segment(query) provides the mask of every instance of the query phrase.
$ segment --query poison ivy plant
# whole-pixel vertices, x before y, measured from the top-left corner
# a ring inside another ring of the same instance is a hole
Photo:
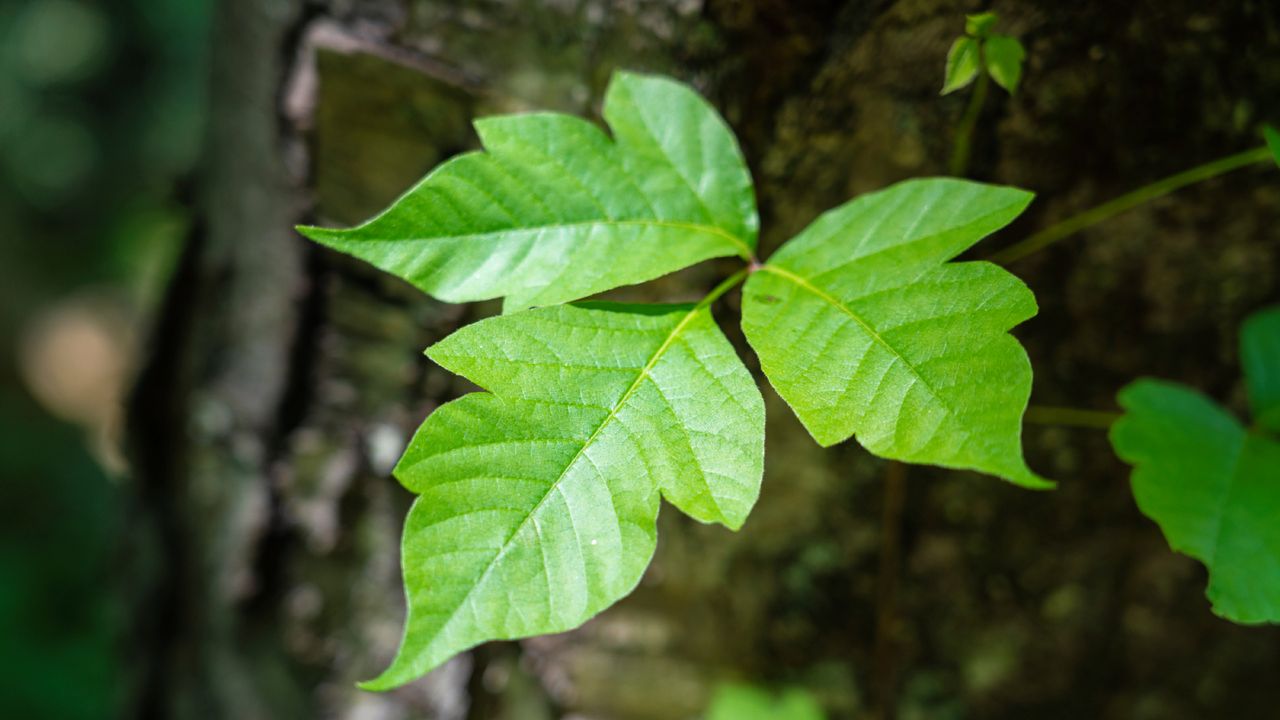
[[[1021,43],[1015,38],[992,31],[998,19],[996,13],[988,12],[966,17],[966,34],[956,39],[948,52],[942,94],[945,95],[968,86],[984,71],[999,85],[1011,94],[1015,94],[1021,78],[1022,68],[1026,53]]]
[[[825,720],[825,715],[820,705],[808,692],[797,688],[789,688],[776,695],[764,689],[749,685],[727,684],[718,687],[704,720]]]
[[[1142,378],[1121,391],[1118,400],[1127,413],[1112,427],[1111,440],[1118,455],[1133,466],[1132,489],[1140,510],[1159,524],[1172,548],[1202,561],[1209,568],[1208,596],[1217,615],[1239,623],[1280,622],[1280,306],[1257,314],[1246,321],[1241,332],[1241,357],[1254,425],[1246,428],[1237,418],[1192,388],[1174,383]]]
[[[508,313],[464,328],[427,350],[432,360],[484,388],[436,409],[413,438],[394,474],[417,498],[406,521],[402,551],[408,610],[404,640],[390,668],[363,687],[382,690],[410,681],[478,642],[569,630],[632,590],[652,556],[661,497],[698,521],[739,529],[757,498],[763,467],[764,410],[758,388],[711,316],[712,303],[746,279],[742,326],[768,377],[820,444],[829,445],[852,436],[880,457],[982,471],[1030,488],[1048,485],[1023,462],[1019,431],[1032,377],[1026,354],[1007,331],[1036,312],[1033,296],[1017,279],[992,264],[948,261],[1022,212],[1032,195],[1015,189],[947,179],[913,180],[855,200],[822,216],[763,265],[755,257],[757,223],[752,187],[741,153],[722,118],[689,88],[667,79],[620,73],[611,81],[603,108],[613,139],[584,121],[547,113],[483,119],[476,124],[485,149],[444,163],[376,219],[351,230],[301,228],[308,237],[368,261],[446,301],[504,297]],[[629,305],[572,301],[621,285],[640,282],[709,258],[736,255],[747,265],[693,305]]]

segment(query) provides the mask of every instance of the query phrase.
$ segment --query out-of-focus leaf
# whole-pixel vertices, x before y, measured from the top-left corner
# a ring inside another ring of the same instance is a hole
[[[966,33],[977,38],[986,38],[998,20],[997,14],[993,12],[985,12],[980,14],[966,15]]]
[[[1171,548],[1202,561],[1209,569],[1208,597],[1216,614],[1239,623],[1280,622],[1280,442],[1243,427],[1238,420],[1195,390],[1173,383],[1143,378],[1122,390],[1117,399],[1127,412],[1111,429],[1111,441],[1119,457],[1133,465],[1132,488],[1139,510],[1159,524]]]
[[[761,688],[738,684],[726,684],[719,687],[706,714],[706,720],[825,720],[825,715],[821,707],[809,693],[797,688],[789,688],[777,696]]]
[[[1254,314],[1246,320],[1241,329],[1241,362],[1254,419],[1258,426],[1272,432],[1280,433],[1280,305]]]

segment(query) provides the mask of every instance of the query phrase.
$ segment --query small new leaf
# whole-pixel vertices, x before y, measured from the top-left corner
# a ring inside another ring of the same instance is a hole
[[[985,42],[985,57],[987,69],[992,79],[1011,94],[1015,94],[1022,74],[1022,68],[1026,53],[1021,43],[1015,38],[999,34],[993,34]]]
[[[966,16],[966,33],[971,36],[982,39],[986,38],[998,20],[997,14],[993,12],[986,12],[978,14]]]
[[[1239,623],[1280,622],[1280,442],[1244,428],[1237,419],[1198,392],[1177,384],[1144,379],[1127,386],[1117,398],[1127,412],[1111,429],[1111,441],[1118,456],[1135,467],[1130,480],[1139,510],[1159,524],[1171,548],[1202,561],[1210,569],[1207,593],[1216,614]]]
[[[569,301],[623,285],[645,281],[713,257],[738,255],[750,259],[756,242],[758,223],[750,177],[734,136],[720,116],[690,88],[667,79],[618,72],[607,90],[603,114],[613,132],[612,140],[592,124],[574,117],[547,112],[480,119],[474,124],[486,151],[463,154],[440,166],[375,219],[348,231],[305,226],[298,230],[311,239],[364,260],[447,302],[459,302],[504,297],[509,310]]]
[[[973,82],[981,68],[981,52],[978,40],[970,37],[959,37],[953,44],[948,53],[944,78],[944,85],[941,91],[942,96],[966,87]]]
[[[705,303],[697,305],[631,306],[604,303],[556,306],[487,319],[464,328],[427,350],[431,359],[487,389],[441,406],[426,419],[396,469],[397,478],[418,496],[405,523],[402,558],[408,608],[404,639],[392,666],[364,688],[385,690],[417,678],[459,652],[486,640],[515,638],[570,630],[627,594],[639,580],[654,551],[660,495],[697,520],[739,528],[757,498],[763,467],[764,404],[754,381],[716,325]]]
[[[1021,419],[1031,390],[1031,368],[1025,352],[1008,331],[1037,312],[1034,296],[1019,279],[987,262],[946,262],[1019,215],[1033,198],[1026,191],[952,179],[910,180],[856,199],[825,214],[780,249],[745,285],[742,326],[769,380],[818,442],[826,447],[854,435],[870,452],[886,458],[987,472],[1026,487],[1043,488],[1052,485],[1028,469],[1021,454]]]

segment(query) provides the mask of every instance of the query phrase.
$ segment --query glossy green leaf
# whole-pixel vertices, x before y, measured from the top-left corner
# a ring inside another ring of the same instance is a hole
[[[994,33],[985,42],[985,57],[987,69],[992,79],[1012,95],[1016,92],[1022,73],[1022,68],[1026,53],[1021,43],[1015,38]]]
[[[911,180],[856,199],[824,215],[778,251],[745,285],[742,326],[769,380],[818,442],[828,446],[854,435],[871,452],[886,458],[986,472],[1030,488],[1050,485],[1027,468],[1021,453],[1021,420],[1031,389],[1031,368],[1025,352],[1008,331],[1037,312],[1034,296],[1019,279],[987,262],[947,263],[985,236],[1015,219],[1033,198],[1022,190],[951,179]]]
[[[998,20],[998,16],[993,12],[985,12],[980,14],[966,15],[966,33],[977,38],[986,38]]]
[[[1280,305],[1254,314],[1246,320],[1241,329],[1241,361],[1254,419],[1259,426],[1270,431],[1280,433]]]
[[[1172,548],[1202,561],[1209,568],[1208,596],[1217,615],[1241,623],[1280,622],[1280,441],[1245,429],[1238,420],[1204,396],[1179,384],[1142,379],[1125,388],[1117,398],[1127,412],[1111,429],[1111,441],[1118,455],[1133,466],[1132,489],[1140,511],[1158,523]]]
[[[660,494],[695,519],[739,528],[757,498],[763,465],[764,408],[754,381],[716,325],[705,305],[634,306],[601,304],[555,306],[488,319],[463,328],[427,351],[432,360],[488,389],[441,406],[426,419],[395,471],[404,486],[418,494],[405,525],[402,560],[409,607],[404,640],[393,665],[365,687],[384,690],[418,677],[459,652],[486,640],[516,638],[571,629],[627,594],[639,580],[653,553]]]
[[[945,95],[968,86],[977,77],[981,63],[981,53],[978,40],[968,37],[961,37],[954,42],[948,53],[944,78],[944,85],[940,94]]]
[[[1278,167],[1280,167],[1280,132],[1274,127],[1266,124],[1263,128],[1263,134],[1268,148]]]
[[[706,720],[824,720],[825,715],[820,705],[808,692],[795,688],[787,689],[777,696],[762,688],[738,684],[726,684],[718,688],[706,715]]]
[[[690,88],[668,79],[623,73],[615,74],[606,94],[603,113],[613,133],[613,141],[590,122],[552,112],[481,118],[474,124],[486,151],[463,154],[441,165],[379,216],[354,229],[299,228],[304,235],[400,277],[439,299],[456,302],[505,297],[508,308],[553,304],[588,296],[614,287],[645,281],[713,257],[740,255],[749,259],[756,242],[758,224],[750,176],[732,133],[720,116]]]

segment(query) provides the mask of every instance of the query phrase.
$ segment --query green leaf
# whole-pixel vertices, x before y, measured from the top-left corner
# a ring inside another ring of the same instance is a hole
[[[1280,167],[1280,132],[1274,127],[1270,125],[1264,125],[1263,130],[1263,134],[1267,145],[1278,167]]]
[[[667,79],[618,72],[606,92],[604,115],[614,134],[613,141],[591,123],[569,116],[545,112],[480,119],[474,124],[486,151],[463,154],[441,165],[378,217],[350,231],[305,227],[298,230],[311,239],[364,260],[442,300],[460,302],[505,296],[508,309],[559,303],[651,279],[713,257],[738,255],[749,259],[756,244],[758,222],[750,177],[732,132],[716,112],[690,88]]]
[[[402,560],[409,608],[404,639],[392,666],[364,688],[387,689],[419,677],[453,655],[486,640],[515,638],[570,630],[624,596],[637,584],[654,551],[659,494],[696,519],[739,528],[758,495],[763,465],[764,407],[756,384],[714,322],[704,302],[698,305],[631,306],[601,303],[550,307],[487,319],[464,328],[429,349],[430,358],[492,392],[470,394],[439,408],[426,419],[395,471],[402,484],[419,495],[405,524]]]
[[[706,720],[824,720],[825,715],[821,707],[809,693],[797,688],[789,688],[777,697],[763,689],[748,685],[726,684],[719,687],[707,712]]]
[[[978,41],[969,37],[961,37],[954,42],[948,53],[943,86],[940,94],[945,95],[968,86],[977,77],[981,62],[981,54]]]
[[[872,453],[891,459],[982,471],[1030,488],[1051,486],[1026,467],[1021,450],[1021,418],[1031,390],[1031,368],[1024,349],[1006,332],[1036,313],[1035,298],[1019,279],[987,262],[946,262],[1019,215],[1033,198],[1026,191],[952,179],[911,180],[856,199],[824,215],[778,251],[745,285],[742,326],[770,381],[820,445],[832,445],[854,435]]]
[[[1021,77],[1025,51],[1021,43],[1015,38],[994,33],[985,43],[985,58],[988,71],[993,80],[1011,94],[1015,94]]]
[[[1258,426],[1272,432],[1280,433],[1280,305],[1254,314],[1246,320],[1241,329],[1241,361],[1253,416]]]
[[[986,38],[998,20],[998,16],[993,12],[985,12],[980,14],[966,15],[966,33],[976,38]]]
[[[1261,434],[1248,432],[1234,417],[1194,390],[1173,383],[1144,379],[1127,386],[1117,397],[1127,412],[1111,429],[1111,441],[1119,457],[1133,465],[1132,486],[1139,510],[1159,524],[1171,548],[1202,561],[1209,569],[1208,597],[1218,615],[1239,623],[1280,622],[1280,443]]]

